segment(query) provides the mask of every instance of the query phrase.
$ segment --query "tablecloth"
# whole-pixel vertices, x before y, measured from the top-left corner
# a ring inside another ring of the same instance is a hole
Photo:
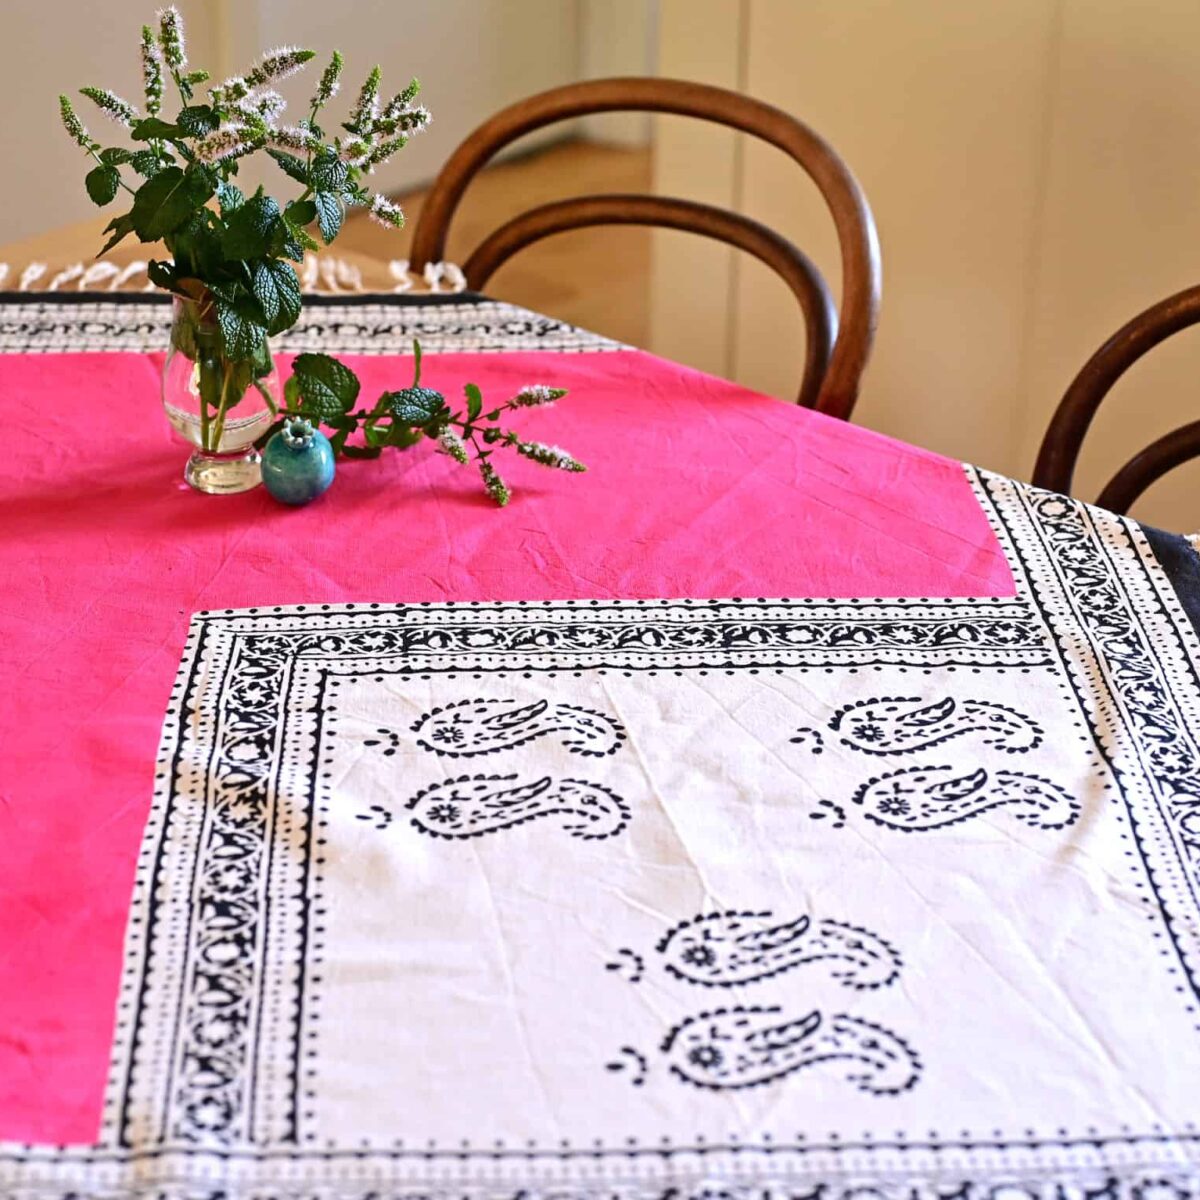
[[[169,310],[147,297],[62,297],[0,304],[0,376],[8,419],[0,713],[6,761],[0,817],[0,1195],[52,1195],[990,1195],[1188,1196],[1197,1187],[1197,990],[1200,985],[1200,811],[1195,556],[1182,540],[784,404],[510,306],[471,296],[314,302],[282,350],[325,349],[351,359],[369,391],[404,380],[414,333],[427,349],[426,381],[452,394],[472,379],[490,396],[542,379],[573,390],[557,409],[529,413],[530,434],[567,444],[591,466],[582,478],[514,467],[515,503],[492,512],[470,478],[423,446],[388,462],[346,464],[325,500],[294,513],[258,494],[214,499],[189,493],[154,400]]]

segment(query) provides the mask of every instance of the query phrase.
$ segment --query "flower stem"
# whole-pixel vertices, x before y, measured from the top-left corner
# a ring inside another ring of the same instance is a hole
[[[202,447],[206,452],[209,448],[209,405],[207,399],[201,393],[200,402],[200,435]]]
[[[208,449],[214,453],[219,453],[221,441],[224,433],[226,414],[229,406],[228,399],[229,384],[232,376],[232,365],[225,362],[223,369],[223,375],[221,392],[211,445]]]

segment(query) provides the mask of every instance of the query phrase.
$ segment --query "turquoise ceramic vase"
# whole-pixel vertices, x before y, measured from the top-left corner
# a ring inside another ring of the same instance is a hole
[[[280,430],[271,437],[262,453],[261,470],[263,484],[273,497],[286,504],[303,505],[315,499],[325,492],[333,482],[335,471],[335,458],[329,440],[305,419],[289,418]]]

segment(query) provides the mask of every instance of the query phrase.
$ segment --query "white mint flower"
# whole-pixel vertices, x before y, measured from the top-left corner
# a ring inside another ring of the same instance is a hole
[[[305,153],[319,145],[319,140],[310,130],[300,127],[282,127],[271,131],[268,140],[269,144],[278,148]]]
[[[151,26],[142,26],[140,50],[147,114],[154,116],[160,113],[164,89],[163,80],[162,60]]]
[[[370,152],[364,163],[372,174],[376,166],[385,163],[407,144],[407,137],[402,137],[390,141],[382,142]],[[357,162],[352,165],[365,165]]]
[[[513,407],[531,407],[548,406],[566,394],[566,390],[555,388],[540,384],[527,385],[521,389],[511,402]]]
[[[59,98],[61,119],[66,130],[71,138],[79,145],[85,149],[91,149],[95,144],[88,131],[75,113],[68,97],[60,94]]]
[[[224,126],[195,144],[195,152],[200,161],[210,164],[241,156],[252,151],[256,146],[254,142],[247,142],[243,136],[246,132],[243,126],[233,123]]]
[[[243,114],[259,118],[268,125],[274,125],[286,108],[286,101],[278,92],[271,90],[248,96],[234,105],[235,110]]]
[[[393,118],[405,111],[420,91],[420,81],[414,78],[404,90],[390,100],[383,110],[382,117],[389,119]]]
[[[249,97],[252,90],[245,77],[235,76],[224,81],[219,87],[212,89],[213,99],[226,103],[235,104]]]
[[[373,124],[378,114],[378,90],[381,77],[381,70],[377,65],[371,71],[361,89],[347,126],[351,131],[362,132],[368,130]]]
[[[340,89],[340,78],[344,63],[343,57],[339,51],[335,50],[329,64],[323,73],[313,100],[313,107],[319,108],[323,106],[336,95]]]
[[[267,51],[262,56],[259,62],[246,76],[246,82],[252,89],[260,87],[266,83],[287,78],[299,71],[316,54],[312,51],[290,46],[284,46]]]
[[[468,454],[465,444],[459,435],[450,429],[444,429],[438,436],[438,441],[442,450],[457,462],[465,465],[468,461]]]
[[[93,101],[105,115],[117,123],[129,127],[140,117],[133,105],[123,99],[110,90],[91,87],[80,88],[81,93]]]
[[[371,204],[370,215],[376,222],[387,227],[401,228],[404,223],[404,215],[402,209],[381,194],[375,196]]]
[[[365,137],[355,134],[343,140],[338,144],[341,155],[350,165],[358,167],[365,166],[371,157],[372,153],[371,142]]]
[[[510,501],[511,494],[509,489],[503,480],[487,460],[479,460],[478,464],[481,477],[485,487],[489,494],[498,505],[503,507]]]
[[[159,40],[164,60],[169,67],[177,71],[187,66],[186,49],[182,19],[177,9],[172,5],[159,10]]]
[[[411,134],[423,131],[432,122],[432,116],[425,106],[417,106],[413,108],[389,115],[385,112],[376,123],[376,130],[389,134],[399,131],[407,134]]]
[[[542,465],[571,472],[582,472],[586,470],[585,466],[562,448],[535,442],[518,442],[516,448],[518,453]]]

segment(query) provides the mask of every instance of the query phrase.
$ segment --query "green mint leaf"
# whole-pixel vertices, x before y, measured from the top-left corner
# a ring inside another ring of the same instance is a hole
[[[156,241],[183,225],[197,208],[202,207],[215,189],[208,172],[190,167],[186,172],[177,167],[168,167],[143,184],[136,193],[131,213],[134,228],[142,242]]]
[[[260,348],[259,354],[254,359],[252,363],[254,380],[257,386],[259,381],[266,378],[274,368],[274,363],[270,351],[269,343],[265,339]],[[275,403],[272,397],[271,404]]]
[[[324,147],[313,159],[308,181],[315,191],[331,191],[339,194],[346,186],[349,178],[347,165],[339,158],[337,152],[329,147]]]
[[[102,150],[99,155],[101,162],[110,166],[118,166],[131,162],[135,153],[123,148],[116,147]]]
[[[230,303],[218,298],[215,305],[224,353],[227,358],[236,361],[246,361],[254,359],[260,352],[261,344],[266,336],[266,330],[248,310],[248,305],[243,302]]]
[[[230,406],[239,402],[254,380],[252,361],[239,361],[234,364],[229,376],[227,395]],[[261,353],[261,346],[265,344],[265,339],[261,339],[259,345]]]
[[[317,207],[312,200],[290,201],[285,207],[284,216],[292,226],[304,226],[312,222],[317,217]]]
[[[317,251],[321,250],[320,243],[308,233],[305,229],[293,226],[289,226],[291,232],[304,250]],[[302,259],[298,259],[295,261],[302,261]]]
[[[230,260],[241,260],[265,257],[271,249],[271,240],[280,216],[280,210],[275,200],[262,194],[261,190],[236,209],[229,218],[222,240],[225,257]]]
[[[126,236],[133,231],[133,224],[130,212],[112,219],[104,231],[112,235],[98,253],[97,257],[101,256],[116,245]]]
[[[296,262],[303,262],[304,244],[301,240],[301,230],[295,226],[285,217],[281,217],[273,227],[269,243],[269,252],[272,256],[289,258]]]
[[[423,387],[411,387],[385,394],[381,399],[397,421],[409,426],[425,426],[446,413],[448,409],[444,396],[439,392]]]
[[[186,224],[173,235],[172,244],[178,276],[210,279],[222,269],[223,259],[220,236],[210,225],[211,211],[201,210],[192,215]]]
[[[343,220],[343,209],[339,198],[333,192],[317,191],[313,198],[316,214],[321,235],[327,245],[335,239],[341,228]]]
[[[359,381],[353,372],[335,359],[325,354],[304,353],[293,361],[293,374],[304,410],[327,422],[344,414],[353,406],[360,389]]]
[[[178,138],[181,133],[180,127],[166,122],[156,117],[150,117],[135,122],[131,130],[131,136],[138,141],[161,140],[173,140]]]
[[[148,179],[152,178],[163,170],[165,165],[156,152],[152,150],[140,150],[130,154],[129,163],[137,173]]]
[[[220,126],[220,121],[213,109],[206,105],[197,105],[183,108],[178,115],[177,120],[178,129],[188,137],[200,138],[216,130]]]
[[[307,168],[301,160],[290,154],[276,149],[268,149],[267,152],[290,178],[306,186],[310,185]]]
[[[286,263],[268,259],[255,262],[251,268],[251,289],[265,317],[267,332],[273,336],[291,327],[298,318],[301,308],[301,293],[299,281],[293,268]]]
[[[233,184],[223,180],[218,185],[216,194],[222,218],[227,217],[244,204],[245,200],[244,194]]]
[[[158,286],[166,291],[178,291],[175,273],[170,263],[155,261],[150,261],[147,268],[148,278]]]
[[[468,383],[464,390],[467,400],[467,411],[469,421],[473,422],[478,419],[482,410],[483,400],[482,393],[478,386],[472,383]]]
[[[88,172],[85,178],[85,185],[89,196],[94,203],[99,206],[104,206],[112,202],[116,195],[119,188],[119,175],[114,166],[101,165]]]

